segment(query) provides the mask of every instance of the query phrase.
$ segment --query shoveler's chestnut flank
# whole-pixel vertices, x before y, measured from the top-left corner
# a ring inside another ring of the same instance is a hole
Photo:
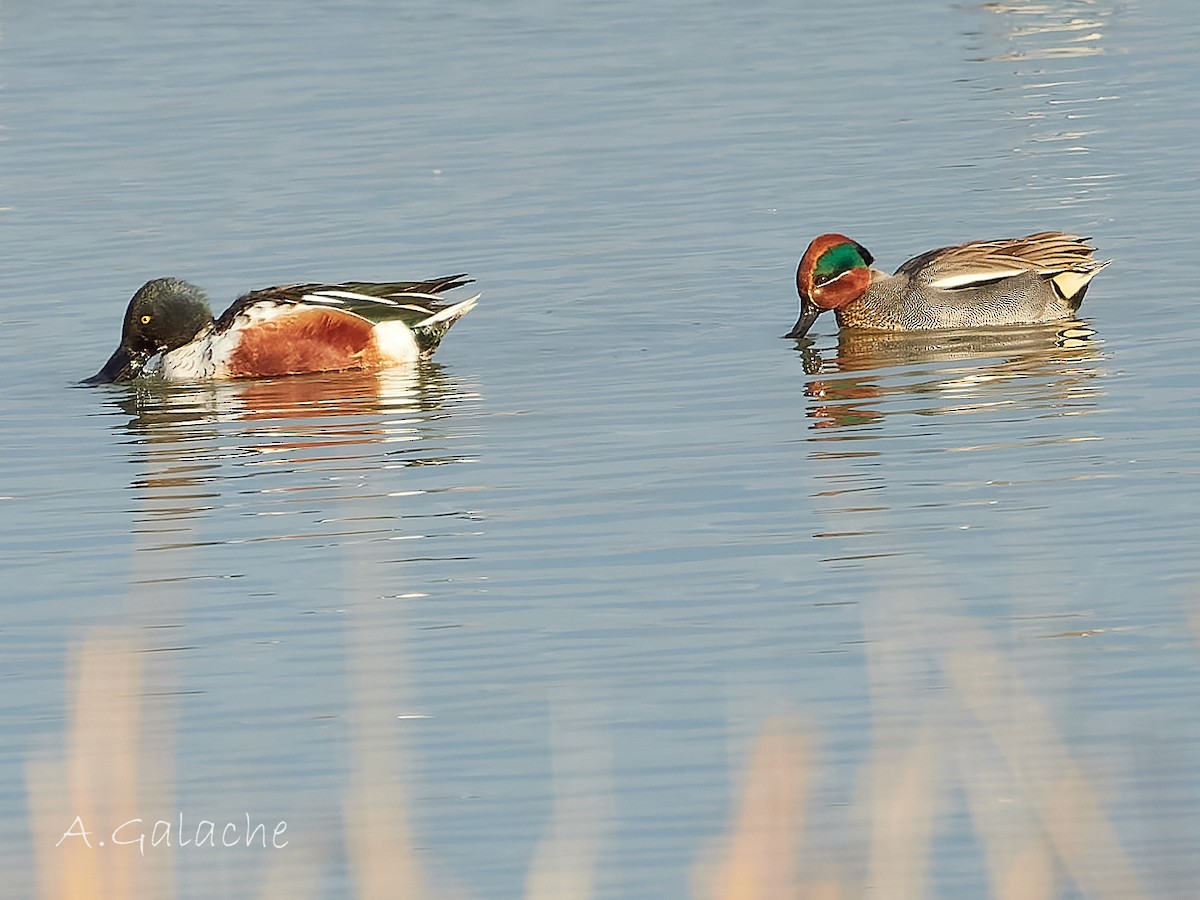
[[[824,310],[833,309],[840,327],[895,331],[1046,323],[1072,317],[1082,302],[1090,281],[1109,261],[1093,260],[1094,247],[1078,236],[1053,231],[1035,233],[1019,238],[972,242],[930,250],[905,262],[891,276],[869,267],[874,258],[863,246],[842,234],[823,234],[812,241],[798,265],[796,281],[801,302],[799,319],[787,337],[802,338]]]
[[[301,284],[273,287],[241,295],[215,322],[205,295],[199,287],[176,278],[153,279],[135,293],[126,310],[120,345],[102,369],[86,383],[95,384],[129,380],[143,374],[158,374],[172,381],[262,377],[350,369],[372,370],[412,362],[433,352],[450,326],[475,305],[479,295],[448,303],[439,295],[472,282],[463,274],[423,281],[388,283]]]

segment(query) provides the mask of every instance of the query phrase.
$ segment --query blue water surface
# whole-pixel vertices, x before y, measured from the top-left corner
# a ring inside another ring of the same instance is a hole
[[[156,848],[145,865],[111,846],[84,860],[172,873],[163,897],[368,896],[374,875],[411,896],[520,897],[560,869],[577,881],[543,896],[703,897],[730,841],[755,744],[781,717],[808,740],[802,824],[793,837],[798,882],[884,896],[986,896],[1011,848],[1044,839],[1056,894],[1135,886],[1147,896],[1186,896],[1200,878],[1197,785],[1198,405],[1191,247],[1198,196],[1197,22],[1191,3],[1054,0],[1038,3],[604,3],[95,4],[69,1],[0,9],[3,263],[0,267],[0,572],[0,857],[16,896],[31,896],[63,867],[90,878],[64,833],[85,812],[101,832],[117,818],[288,822],[287,849]],[[470,271],[484,297],[428,364],[412,370],[213,385],[79,388],[115,348],[125,301],[147,279],[169,273],[204,284],[219,309],[244,290],[292,281],[417,279]],[[795,319],[794,266],[809,239],[825,230],[853,234],[887,269],[932,246],[1052,229],[1087,235],[1112,264],[1095,280],[1076,326],[969,335],[839,336],[830,317],[801,345],[780,338]],[[1050,798],[1077,774],[1097,798],[1073,852]],[[909,847],[916,871],[888,864],[889,847]],[[135,759],[137,792],[119,773]]]

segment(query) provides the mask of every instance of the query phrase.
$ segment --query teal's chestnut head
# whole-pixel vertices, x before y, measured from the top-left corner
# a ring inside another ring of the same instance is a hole
[[[85,380],[85,384],[99,384],[131,380],[141,374],[147,362],[156,355],[185,345],[214,322],[206,295],[199,287],[177,278],[161,278],[149,281],[134,294],[126,310],[120,344],[103,368],[95,375]]]
[[[796,278],[797,289],[800,299],[800,315],[792,330],[785,337],[799,338],[805,335],[823,311],[839,308],[862,297],[870,284],[872,256],[863,246],[842,234],[831,233],[821,235],[812,241],[799,262]]]

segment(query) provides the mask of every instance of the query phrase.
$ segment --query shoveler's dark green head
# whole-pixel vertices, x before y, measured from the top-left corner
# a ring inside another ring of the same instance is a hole
[[[842,234],[831,233],[821,235],[812,241],[802,257],[797,269],[796,282],[801,302],[800,317],[793,329],[787,336],[797,338],[804,336],[822,311],[843,306],[861,297],[865,292],[871,281],[870,268],[874,258],[863,246]]]
[[[134,294],[127,308],[123,325],[121,343],[105,365],[96,375],[85,381],[90,384],[124,381],[137,377],[152,356],[186,345],[214,321],[205,293],[199,287],[177,278],[160,278],[148,282]]]

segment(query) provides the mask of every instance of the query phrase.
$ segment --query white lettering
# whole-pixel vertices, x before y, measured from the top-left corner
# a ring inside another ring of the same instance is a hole
[[[140,855],[144,856],[144,848],[145,836],[144,832],[139,832],[136,837],[130,840],[120,840],[118,836],[121,830],[127,826],[135,824],[140,824],[143,820],[139,818],[135,818],[127,821],[119,825],[112,832],[111,839],[114,844],[120,845],[139,844]]]
[[[156,821],[152,830],[151,841],[151,847],[156,848],[162,844],[169,848],[171,847],[170,837],[171,831],[171,823],[164,820]]]
[[[56,849],[68,837],[82,837],[86,845],[90,850],[92,846],[88,840],[88,835],[92,833],[87,831],[83,824],[81,817],[77,815],[70,828],[66,831],[55,845]],[[76,826],[79,826],[79,831],[75,831]]]
[[[245,813],[245,838],[240,833],[241,823],[233,821],[221,823],[202,818],[191,832],[186,827],[185,817],[182,811],[174,821],[157,819],[147,833],[143,818],[133,818],[120,823],[111,831],[111,844],[118,846],[136,845],[140,855],[145,856],[147,840],[151,849],[192,846],[217,848],[217,831],[220,830],[220,847],[231,848],[239,846],[252,847],[260,846],[265,850],[268,846],[266,822],[253,822],[250,813]],[[81,816],[76,816],[70,826],[56,842],[55,847],[59,847],[69,838],[82,838],[85,846],[89,848],[105,846],[105,841],[91,842],[94,832],[87,829]],[[276,822],[271,835],[270,846],[276,849],[286,848],[291,841],[286,837],[287,821]],[[172,831],[177,828],[176,841],[172,844]]]
[[[265,824],[261,822],[251,830],[250,817],[246,812],[246,821],[247,835],[245,841],[245,846],[250,847],[253,843],[256,833],[261,837],[261,846],[266,849]]]
[[[195,845],[200,846],[206,842],[211,847],[215,847],[215,823],[208,820],[201,820],[197,827],[195,839]],[[202,836],[202,832],[206,832],[206,836]]]

